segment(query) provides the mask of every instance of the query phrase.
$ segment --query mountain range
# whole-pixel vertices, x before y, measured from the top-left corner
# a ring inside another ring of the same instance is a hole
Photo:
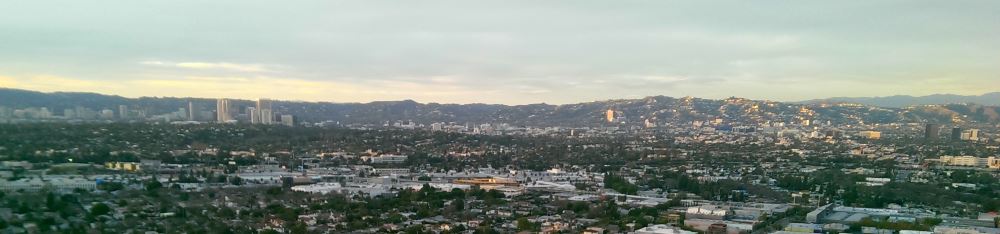
[[[963,122],[1000,123],[1000,107],[975,104],[946,104],[899,107],[884,107],[880,105],[851,104],[844,101],[825,100],[794,103],[754,100],[741,98],[709,99],[688,97],[678,98],[663,96],[652,96],[647,98],[610,100],[558,105],[540,104],[520,105],[419,103],[411,100],[356,103],[273,101],[275,112],[294,115],[306,122],[335,121],[347,124],[381,124],[394,121],[412,121],[420,123],[440,122],[469,123],[506,123],[522,126],[600,126],[617,125],[619,121],[631,124],[641,124],[648,121],[659,124],[678,124],[699,121],[722,120],[733,125],[750,125],[766,123],[801,123],[807,121],[814,123],[852,124],[871,123],[920,123],[929,122],[944,123]],[[0,88],[0,106],[13,108],[44,107],[59,115],[65,109],[83,107],[97,110],[106,109],[116,110],[119,105],[126,105],[132,110],[141,110],[150,115],[164,114],[187,108],[189,102],[194,104],[197,110],[210,116],[216,105],[215,99],[195,98],[153,97],[129,98],[102,94],[61,92],[47,93],[24,90]],[[231,100],[232,110],[242,113],[255,102],[249,100]],[[605,117],[608,110],[612,110],[619,119],[614,123],[608,123]]]
[[[917,105],[932,105],[972,103],[984,105],[996,106],[1000,105],[1000,92],[993,92],[980,95],[970,95],[938,94],[923,96],[915,96],[901,95],[878,97],[838,97],[805,101],[804,103],[855,103],[876,106],[900,108]]]

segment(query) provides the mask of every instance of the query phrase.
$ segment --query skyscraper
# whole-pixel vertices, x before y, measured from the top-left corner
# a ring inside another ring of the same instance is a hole
[[[961,127],[956,127],[952,128],[951,136],[950,140],[953,141],[960,141],[962,137],[962,134],[963,132]]]
[[[614,122],[615,118],[615,114],[614,110],[610,109],[609,108],[606,112],[606,116],[607,122]]]
[[[114,119],[114,111],[110,109],[104,109],[100,111],[100,118],[108,120]]]
[[[259,119],[261,124],[273,124],[274,116],[272,108],[272,101],[268,99],[258,99],[256,107],[256,111],[258,112]]]
[[[70,119],[77,118],[77,117],[76,113],[74,109],[64,109],[64,113],[63,115],[66,119]],[[3,108],[0,108],[0,117],[4,117],[3,111]]]
[[[188,107],[188,120],[191,121],[195,121],[195,116],[196,111],[194,107],[194,103],[190,101],[189,100]]]
[[[929,123],[925,125],[924,139],[929,140],[935,140],[940,137],[939,136],[940,126],[937,124]]]
[[[119,115],[120,119],[129,119],[130,117],[130,115],[128,109],[126,105],[119,105],[118,107],[119,111]]]
[[[221,123],[225,123],[230,121],[233,119],[229,108],[230,108],[229,100],[224,98],[217,100],[217,122]]]
[[[174,111],[176,119],[186,119],[190,116],[189,115],[187,108],[181,107],[175,112]]]
[[[288,126],[294,126],[297,124],[297,120],[296,119],[293,115],[286,114],[281,116],[281,124]]]
[[[254,107],[247,107],[246,110],[248,116],[250,120],[251,124],[260,124],[261,122],[261,116],[259,111]]]

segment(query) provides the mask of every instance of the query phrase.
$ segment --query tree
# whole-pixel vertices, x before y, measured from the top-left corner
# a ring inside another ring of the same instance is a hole
[[[605,188],[610,188],[615,190],[619,192],[619,193],[633,195],[637,194],[638,190],[638,186],[632,184],[622,177],[614,175],[607,175],[604,180]]]
[[[406,228],[405,231],[406,234],[419,234],[424,233],[424,227],[421,225],[413,225]]]
[[[227,218],[231,218],[235,217],[236,213],[235,210],[232,209],[227,207],[222,207],[224,208],[220,208],[217,213],[219,217]]]
[[[518,230],[521,231],[530,231],[534,229],[534,225],[525,217],[521,217],[517,219],[517,223],[516,225]]]
[[[98,189],[108,191],[116,191],[124,189],[124,185],[122,183],[114,182],[103,182],[97,185]]]
[[[105,215],[109,213],[110,213],[111,209],[109,206],[103,203],[98,203],[91,208],[90,212],[91,216],[98,216]]]
[[[230,183],[233,185],[241,185],[243,184],[243,180],[242,178],[237,176],[232,176],[234,177],[230,177]]]
[[[292,227],[290,233],[295,234],[306,234],[307,232],[307,228],[306,224],[300,221],[297,221]]]
[[[453,200],[452,203],[454,206],[455,210],[459,211],[463,211],[465,208],[465,202],[464,198],[460,198]]]
[[[145,184],[145,189],[148,191],[155,191],[163,187],[162,183],[160,183],[157,179],[153,178]]]

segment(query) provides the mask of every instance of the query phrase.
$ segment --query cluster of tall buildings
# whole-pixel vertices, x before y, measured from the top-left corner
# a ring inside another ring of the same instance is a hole
[[[950,139],[954,141],[965,140],[974,141],[978,141],[979,139],[979,130],[977,129],[972,129],[964,130],[960,127],[953,127]]]
[[[230,122],[235,120],[232,115],[233,114],[230,109],[230,103],[229,99],[222,98],[217,100],[217,109],[216,113],[217,117],[216,121],[220,123],[225,123]]]
[[[127,120],[141,118],[145,118],[145,111],[131,111],[127,105],[119,105],[116,111],[111,108],[107,108],[98,110],[78,106],[73,108],[68,108],[64,109],[60,112],[55,112],[46,107],[30,107],[18,109],[0,106],[0,119],[57,120]]]
[[[290,126],[294,126],[296,122],[296,118],[292,115],[287,114],[277,115],[274,110],[272,100],[266,99],[258,99],[254,106],[246,107],[245,113],[247,117],[243,120],[248,120],[252,124],[281,124]],[[223,98],[217,100],[216,113],[216,121],[220,123],[226,123],[237,122],[236,118],[234,118],[235,110],[233,109],[235,105],[228,99]]]
[[[956,126],[952,128],[951,133],[948,139],[952,141],[960,141],[964,140],[971,141],[979,141],[979,129],[973,129],[963,130],[963,128]],[[929,123],[925,125],[924,138],[928,140],[940,140],[940,131],[942,127],[940,124]]]
[[[175,121],[214,121],[220,123],[247,122],[253,124],[281,124],[291,126],[297,125],[297,117],[289,114],[280,114],[273,109],[273,101],[268,99],[260,99],[249,106],[244,103],[240,104],[230,99],[223,98],[216,100],[216,108],[214,112],[210,109],[204,107],[200,107],[197,101],[189,101],[186,106],[182,106],[172,110],[161,110],[154,107],[138,108],[127,105],[120,105],[97,109],[78,106],[60,110],[53,110],[47,107],[35,107],[13,108],[0,106],[0,122],[37,121],[164,121],[168,122]],[[148,111],[157,114],[147,114]]]
[[[271,100],[265,99],[259,99],[256,103],[256,107],[249,107],[249,113],[251,113],[251,123],[269,124],[273,124],[274,120],[274,115]]]

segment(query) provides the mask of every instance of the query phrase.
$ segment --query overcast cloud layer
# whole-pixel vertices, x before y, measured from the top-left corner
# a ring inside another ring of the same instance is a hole
[[[128,0],[82,1],[33,1],[6,1],[0,11],[0,86],[45,91],[83,91],[130,96],[173,96],[255,98],[344,102],[412,99],[424,102],[469,103],[567,103],[658,95],[718,98],[733,96],[775,100],[797,100],[842,96],[924,95],[938,93],[975,94],[1000,90],[1000,1],[467,1],[376,1],[215,1],[193,0],[142,1]]]

